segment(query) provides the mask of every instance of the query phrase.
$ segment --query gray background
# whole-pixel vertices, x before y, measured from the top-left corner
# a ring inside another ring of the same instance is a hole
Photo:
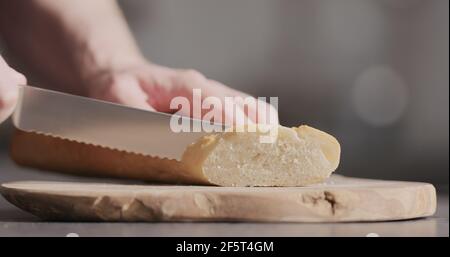
[[[336,135],[342,145],[342,161],[338,173],[362,177],[426,181],[445,186],[448,182],[449,164],[449,2],[445,0],[330,0],[326,1],[238,0],[217,1],[205,0],[124,0],[120,3],[143,52],[153,62],[173,67],[197,69],[208,76],[235,88],[260,96],[278,96],[281,123],[288,126],[308,124]],[[0,148],[6,149],[11,124],[1,124],[0,129]],[[10,173],[8,179],[15,178]]]

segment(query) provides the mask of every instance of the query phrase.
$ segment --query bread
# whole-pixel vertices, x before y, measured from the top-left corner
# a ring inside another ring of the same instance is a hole
[[[337,140],[330,135],[316,129],[306,126],[301,126],[297,128],[288,128],[280,126],[274,143],[261,143],[260,138],[264,133],[259,130],[255,132],[228,132],[211,134],[201,138],[186,149],[181,161],[169,160],[124,152],[87,144],[17,130],[13,137],[11,151],[12,159],[18,164],[37,168],[81,175],[115,177],[167,183],[197,184],[227,186],[302,186],[321,182],[328,177],[338,167],[340,155],[340,146]]]

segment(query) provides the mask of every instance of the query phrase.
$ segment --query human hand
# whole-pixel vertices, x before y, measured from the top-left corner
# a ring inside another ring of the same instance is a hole
[[[138,108],[169,113],[173,113],[178,111],[170,108],[171,100],[175,97],[186,97],[189,101],[192,109],[193,93],[193,89],[201,89],[202,100],[211,96],[215,96],[220,101],[221,106],[214,105],[213,112],[218,112],[219,119],[214,121],[220,123],[227,123],[231,122],[236,125],[240,125],[245,124],[248,116],[250,122],[269,124],[278,124],[278,114],[276,109],[268,103],[254,98],[242,92],[233,89],[213,80],[207,78],[199,72],[192,70],[181,70],[168,68],[145,62],[141,62],[136,65],[130,66],[123,69],[105,70],[107,71],[99,72],[86,81],[87,87],[86,91],[88,96],[94,98],[118,103]],[[224,105],[225,97],[235,97],[239,96],[244,98],[248,97],[260,104],[260,108],[243,105],[238,101],[233,102],[234,106]],[[191,117],[201,119],[205,113],[211,111],[202,109],[202,113],[197,114],[191,110],[187,113],[179,113]],[[235,110],[233,113],[233,106]]]
[[[17,101],[18,93],[18,85],[26,85],[26,78],[20,73],[8,66],[4,59],[0,55],[0,123],[7,119],[12,113],[14,108]]]
[[[230,116],[235,116],[231,123],[241,124],[247,114],[254,122],[269,123],[263,118],[268,113],[273,113],[271,123],[278,123],[277,111],[265,102],[261,104],[263,108],[246,108],[241,104],[236,102],[236,106],[225,105],[225,97],[250,97],[243,93],[232,89],[218,82],[207,78],[198,72],[172,69],[149,63],[144,58],[129,29],[116,1],[92,1],[86,0],[72,1],[68,0],[52,1],[3,1],[1,17],[7,22],[0,23],[8,24],[13,23],[17,26],[0,27],[7,42],[24,61],[37,72],[39,77],[51,88],[66,92],[114,102],[139,108],[188,115],[195,118],[206,118],[203,114],[212,112],[202,109],[203,113],[188,112],[183,107],[180,111],[169,109],[174,97],[186,97],[192,106],[194,89],[201,89],[202,96],[206,103],[215,96],[222,105],[211,110],[222,115],[213,115],[215,122],[230,122]],[[22,25],[22,30],[30,33],[17,33],[17,27]],[[23,44],[29,41],[37,42],[34,44]],[[264,109],[273,111],[265,113]],[[30,17],[24,20],[19,17]],[[46,65],[41,65],[44,59]],[[17,84],[8,82],[8,85]]]

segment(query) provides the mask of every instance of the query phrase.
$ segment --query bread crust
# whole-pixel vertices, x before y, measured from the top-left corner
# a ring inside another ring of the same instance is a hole
[[[209,185],[208,181],[200,176],[193,176],[180,161],[164,159],[120,151],[102,147],[34,133],[16,130],[13,135],[10,151],[11,157],[17,164],[44,170],[66,173],[85,176],[122,178],[143,180],[166,183],[185,184],[200,184]]]
[[[136,154],[78,142],[20,130],[16,130],[13,135],[11,149],[11,157],[17,164],[40,169],[85,176],[108,177],[132,179],[174,184],[221,185],[217,180],[213,182],[205,175],[204,164],[219,143],[232,137],[237,136],[236,132],[229,132],[212,134],[202,137],[187,148],[180,161],[159,158]],[[321,131],[307,126],[292,128],[300,137],[311,137],[324,144],[323,153],[330,162],[333,169],[325,171],[323,175],[307,177],[296,185],[300,186],[320,182],[329,176],[336,168],[339,162],[340,146],[335,138]],[[280,186],[278,183],[272,186]]]

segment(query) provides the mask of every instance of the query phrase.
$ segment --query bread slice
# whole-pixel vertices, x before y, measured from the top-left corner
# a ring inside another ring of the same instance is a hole
[[[307,126],[301,126],[297,128],[288,128],[280,126],[278,130],[278,135],[273,143],[260,143],[260,137],[266,133],[257,129],[256,132],[228,132],[211,134],[201,138],[186,149],[181,161],[157,158],[125,152],[33,133],[25,132],[17,130],[13,137],[11,151],[12,158],[18,164],[37,168],[81,175],[115,177],[167,183],[198,184],[226,186],[302,186],[321,182],[328,177],[338,167],[340,155],[340,146],[337,140],[329,134]]]

